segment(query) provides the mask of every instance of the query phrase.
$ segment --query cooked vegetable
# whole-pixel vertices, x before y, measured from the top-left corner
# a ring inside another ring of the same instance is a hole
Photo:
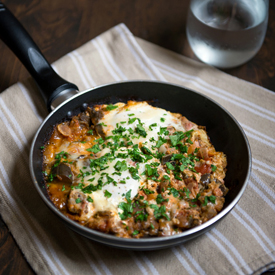
[[[60,164],[52,169],[52,174],[53,174],[57,177],[59,181],[66,183],[70,183],[70,185],[73,181],[73,174],[71,169],[68,165],[64,163],[60,163]]]
[[[135,102],[131,101],[126,104],[122,103],[95,106],[76,116],[69,121],[57,125],[49,141],[43,150],[45,183],[50,197],[54,204],[67,216],[83,225],[99,231],[125,238],[140,238],[150,236],[165,236],[177,234],[189,228],[202,224],[216,215],[222,208],[225,201],[224,197],[228,190],[224,184],[226,157],[222,152],[216,152],[207,135],[204,127],[200,127],[179,114],[174,114],[162,109],[153,107],[145,102]]]

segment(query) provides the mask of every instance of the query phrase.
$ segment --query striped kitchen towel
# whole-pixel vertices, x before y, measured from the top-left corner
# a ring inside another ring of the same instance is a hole
[[[214,99],[232,113],[244,129],[251,145],[253,160],[252,174],[245,192],[238,204],[226,218],[207,233],[191,241],[161,251],[131,252],[103,246],[87,239],[66,228],[42,201],[33,186],[28,167],[28,158],[31,141],[40,124],[47,114],[46,108],[31,79],[12,86],[0,95],[0,192],[1,214],[4,220],[34,271],[41,274],[175,274],[259,274],[268,269],[275,268],[275,140],[275,93],[255,85],[228,75],[218,70],[147,42],[133,36],[123,23],[92,40],[54,63],[54,68],[62,77],[77,84],[81,91],[100,84],[124,80],[139,79],[159,80],[178,84],[197,91]]]

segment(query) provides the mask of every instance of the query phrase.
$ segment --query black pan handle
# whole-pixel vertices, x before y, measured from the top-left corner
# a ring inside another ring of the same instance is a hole
[[[78,88],[76,85],[66,81],[57,74],[45,58],[33,40],[21,24],[7,8],[4,4],[0,2],[0,39],[14,52],[29,72],[36,82],[47,105],[49,112],[65,99],[66,99],[77,93]]]

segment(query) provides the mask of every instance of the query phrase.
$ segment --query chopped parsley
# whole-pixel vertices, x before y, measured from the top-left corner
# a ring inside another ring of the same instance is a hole
[[[153,130],[152,126],[153,127],[157,127],[157,123],[154,123],[150,125],[149,128],[152,132]]]
[[[164,198],[160,195],[162,194],[158,194],[156,200],[157,204],[160,204],[164,202],[166,202],[170,199],[162,199]]]
[[[130,166],[129,171],[133,179],[138,180],[141,178],[138,176],[138,169],[134,168],[135,167],[131,167]]]
[[[67,152],[63,151],[60,152],[55,155],[55,161],[52,167],[52,169],[49,175],[48,173],[47,175],[46,171],[41,172],[46,176],[47,176],[47,181],[49,182],[53,182],[54,179],[57,175],[54,173],[53,172],[56,167],[58,167],[61,162],[62,161],[62,162],[66,163],[68,162],[67,159],[69,156],[69,154]],[[63,161],[61,160],[63,159]]]
[[[94,192],[98,190],[101,190],[102,189],[102,185],[98,184],[99,185],[96,185],[91,184],[87,186],[83,188],[82,187],[82,192],[85,193],[92,194],[90,193]]]
[[[101,151],[100,146],[99,148],[99,144],[97,144],[95,145],[90,148],[86,149],[86,150],[90,152],[97,153]]]
[[[128,170],[127,169],[127,164],[125,160],[121,161],[117,161],[114,167],[116,170],[120,172]]]
[[[150,190],[146,188],[141,189],[143,190],[146,195],[152,194],[156,193],[152,190]]]
[[[92,203],[93,201],[93,199],[92,198],[88,196],[87,201]]]
[[[147,220],[148,214],[143,212],[144,211],[138,211],[134,214],[136,214],[135,220],[137,223],[138,220],[142,221],[146,221]]]
[[[155,177],[159,177],[159,175],[157,171],[157,168],[152,168],[150,165],[146,164],[145,167],[145,172],[148,177],[155,176]]]
[[[124,211],[121,213],[119,213],[119,215],[122,221],[123,220],[124,220],[132,216],[131,213],[132,215],[133,209],[133,205],[131,203],[131,189],[126,193],[125,197],[127,202],[122,202],[117,206],[122,210]]]
[[[119,107],[117,106],[112,104],[108,104],[110,105],[107,105],[106,109],[109,111],[113,110]]]
[[[141,148],[141,149],[144,154],[153,155],[153,152],[145,146],[144,146],[142,147]]]
[[[157,220],[162,219],[160,218],[164,218],[168,220],[169,221],[170,219],[166,213],[166,209],[165,205],[160,206],[160,207],[155,204],[150,204],[149,208],[154,209],[154,215]]]
[[[175,198],[179,197],[179,193],[180,194],[178,190],[174,188],[169,188],[171,187],[168,188],[169,192],[168,194],[170,195],[171,193]]]
[[[214,173],[216,171],[217,167],[218,166],[212,165],[211,164],[211,169]]]
[[[167,139],[165,139],[161,137],[159,137],[159,139],[156,144],[156,147],[159,148],[168,141],[165,140]]]
[[[79,198],[78,198],[74,201],[78,204],[81,203],[81,199]]]
[[[189,188],[188,190],[185,186],[184,189],[183,189],[187,198],[189,198],[189,196],[191,192],[189,190]]]
[[[196,196],[197,197],[191,200],[193,202],[197,202],[199,198],[199,197],[202,195],[198,193]]]
[[[113,195],[111,193],[106,190],[104,192],[104,196],[108,198],[109,198]]]
[[[166,165],[169,170],[175,170],[175,168],[170,162],[166,162]]]
[[[138,118],[129,118],[128,123],[129,124],[130,124],[134,123],[137,119]]]
[[[137,124],[135,131],[136,133],[144,137],[148,136],[147,135],[146,131],[145,130],[141,124]]]
[[[188,131],[184,133],[182,131],[178,131],[174,133],[175,134],[169,136],[171,143],[174,147],[181,144],[181,140],[185,139],[186,137],[186,142],[192,144],[192,141],[190,140],[191,134],[193,131],[194,130],[189,130],[191,131]]]
[[[213,195],[209,196],[205,196],[204,201],[202,205],[202,206],[206,206],[208,202],[209,201],[214,204],[215,204],[216,199],[217,198]]]

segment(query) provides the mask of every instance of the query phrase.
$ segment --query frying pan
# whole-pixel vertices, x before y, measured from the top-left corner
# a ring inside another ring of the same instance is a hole
[[[13,51],[26,67],[36,82],[46,103],[50,113],[37,131],[33,140],[30,152],[30,172],[36,189],[44,202],[69,228],[90,239],[111,246],[125,249],[142,250],[149,250],[165,248],[190,240],[204,233],[225,217],[233,208],[242,196],[249,179],[251,167],[251,155],[249,143],[242,129],[234,117],[220,105],[204,95],[180,86],[162,82],[146,81],[131,81],[115,83],[100,86],[77,94],[77,86],[63,79],[55,73],[38,48],[22,26],[7,8],[0,1],[0,37]],[[54,207],[45,189],[42,171],[42,155],[40,147],[44,145],[52,132],[54,125],[69,119],[73,116],[96,104],[126,102],[130,99],[137,100],[150,101],[152,105],[174,112],[182,114],[199,125],[206,126],[208,134],[217,151],[223,151],[227,156],[228,165],[225,183],[229,190],[223,210],[215,217],[201,225],[174,236],[139,239],[124,239],[96,231],[82,226],[66,217]]]

